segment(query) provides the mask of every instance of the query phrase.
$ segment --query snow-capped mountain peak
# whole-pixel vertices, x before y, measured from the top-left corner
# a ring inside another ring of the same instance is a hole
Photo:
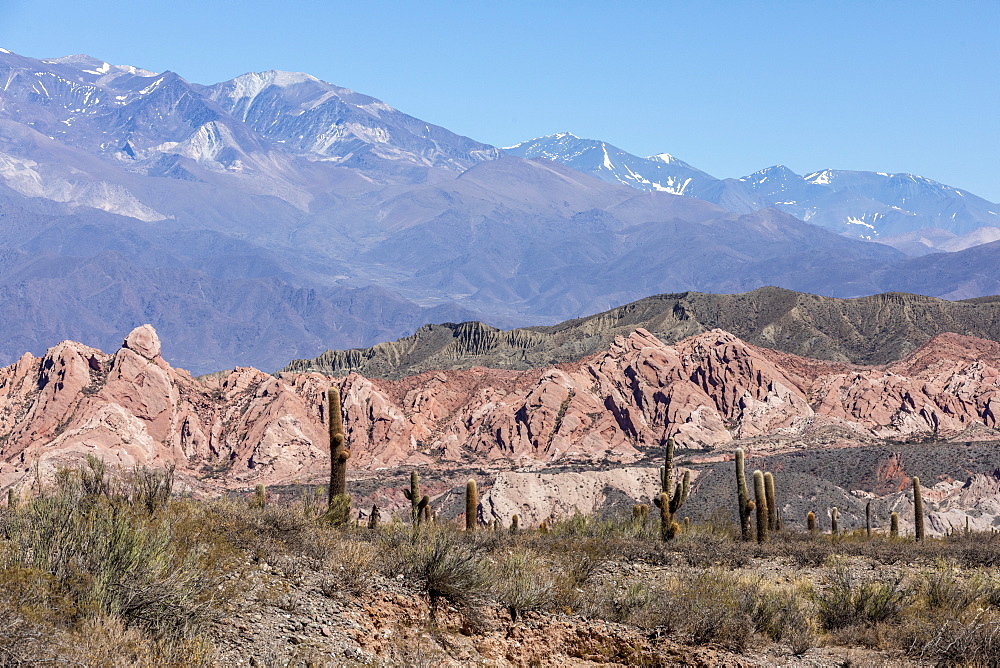
[[[305,73],[273,71],[249,73],[206,88],[209,98],[256,132],[286,149],[314,160],[367,164],[372,154],[375,158],[462,171],[481,161],[498,157],[499,150],[413,118],[374,98],[329,83]]]
[[[157,73],[130,65],[115,65],[85,54],[77,54],[51,59],[41,60],[46,64],[63,66],[84,74],[100,77],[110,74],[118,74],[125,73],[142,77],[156,77]]]
[[[646,157],[648,160],[661,162],[667,164],[676,164],[680,161],[672,155],[668,153],[664,152],[658,154]]]

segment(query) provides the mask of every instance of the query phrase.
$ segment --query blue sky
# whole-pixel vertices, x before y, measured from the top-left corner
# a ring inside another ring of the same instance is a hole
[[[170,69],[197,83],[214,83],[255,69],[299,70],[379,98],[412,115],[499,147],[560,130],[606,140],[639,156],[667,151],[714,175],[736,177],[779,162],[801,173],[826,168],[914,172],[1000,202],[1000,1],[768,2],[655,2],[521,1],[299,2],[201,0],[84,2],[61,0],[0,0],[0,46],[33,58],[85,53],[119,64],[130,64],[158,71]]]

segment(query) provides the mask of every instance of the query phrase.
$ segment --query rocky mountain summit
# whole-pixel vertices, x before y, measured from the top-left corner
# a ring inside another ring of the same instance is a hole
[[[656,482],[641,469],[667,437],[701,457],[727,456],[738,444],[758,453],[926,439],[994,439],[1000,412],[1000,343],[953,334],[940,334],[900,361],[877,368],[813,360],[747,344],[728,332],[715,329],[667,345],[645,330],[636,329],[627,336],[617,336],[607,348],[574,362],[523,371],[477,368],[428,372],[396,381],[370,379],[355,373],[333,381],[342,392],[345,430],[352,449],[351,468],[358,482],[390,506],[404,504],[400,490],[388,491],[377,481],[409,467],[448,473],[475,467],[497,474],[520,469],[543,475],[565,469],[596,470],[633,464],[635,482],[615,482],[642,499]],[[265,484],[323,481],[329,469],[323,397],[330,378],[317,373],[284,373],[276,377],[245,367],[198,380],[164,362],[156,331],[145,325],[131,332],[114,355],[72,342],[59,343],[39,359],[28,354],[0,372],[0,487],[19,487],[89,453],[121,466],[175,466],[182,482],[198,494]],[[585,478],[603,490],[610,483],[599,475]],[[483,498],[486,506],[509,503],[494,495]],[[446,483],[435,494],[449,494]]]

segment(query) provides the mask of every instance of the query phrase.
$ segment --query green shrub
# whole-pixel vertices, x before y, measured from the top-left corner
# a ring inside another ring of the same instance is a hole
[[[127,484],[116,486],[96,460],[80,471],[62,471],[57,475],[55,488],[46,490],[20,507],[10,512],[5,523],[0,567],[5,573],[31,568],[45,576],[82,619],[104,614],[121,619],[128,627],[141,627],[160,637],[190,636],[211,614],[214,577],[200,566],[203,546],[175,541],[174,524],[166,515],[151,516],[146,502],[133,503],[134,497],[120,490],[128,490]]]
[[[494,568],[495,592],[498,602],[506,608],[514,619],[524,611],[551,607],[558,588],[556,577],[558,570],[549,560],[530,550],[522,548],[516,548],[500,556]]]
[[[939,558],[933,569],[923,574],[921,592],[926,604],[930,609],[943,610],[956,614],[963,611],[975,602],[984,592],[982,578],[974,576],[961,577],[951,563]]]
[[[901,586],[902,576],[861,576],[841,560],[835,564],[831,580],[826,589],[819,592],[816,598],[820,621],[825,629],[834,630],[861,624],[869,625],[897,619],[911,593]]]
[[[483,563],[483,555],[471,542],[463,540],[451,528],[438,528],[427,533],[424,537],[410,546],[405,563],[406,570],[428,597],[432,612],[436,611],[440,602],[445,600],[464,612],[471,612],[482,603],[491,583]]]

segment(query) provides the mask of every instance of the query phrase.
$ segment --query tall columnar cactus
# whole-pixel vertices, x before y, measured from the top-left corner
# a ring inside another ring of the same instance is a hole
[[[807,528],[811,535],[814,536],[816,535],[817,531],[816,517],[814,511],[809,511],[806,516],[807,524]]]
[[[511,519],[511,525],[510,530],[511,534],[515,534],[519,533],[519,514],[514,514]]]
[[[775,496],[775,490],[774,477],[771,472],[764,472],[765,493],[768,510],[768,527],[769,531],[777,531],[779,527],[777,507]]]
[[[758,543],[762,543],[767,540],[769,511],[767,502],[764,476],[763,472],[756,469],[753,473],[755,500],[757,531],[757,539]]]
[[[898,537],[899,533],[899,520],[897,511],[890,514],[890,536],[894,538]]]
[[[924,541],[924,520],[920,482],[918,477],[913,477],[914,512],[915,518],[915,535],[916,541]]]
[[[665,444],[665,453],[664,466],[659,468],[661,483],[661,491],[670,494],[672,493],[673,462],[673,457],[675,445],[672,438],[668,438]]]
[[[737,482],[737,495],[738,513],[740,521],[742,538],[747,541],[751,539],[751,523],[750,519],[752,510],[749,506],[750,500],[747,485],[745,471],[745,454],[742,448],[738,448],[735,453],[735,459]]]
[[[369,517],[368,524],[368,528],[372,530],[377,529],[379,525],[380,519],[380,510],[377,504],[373,504],[371,512]]]
[[[660,468],[661,486],[661,492],[654,500],[654,504],[660,508],[661,520],[661,535],[665,541],[676,536],[676,531],[671,531],[674,515],[684,504],[689,494],[690,478],[690,472],[686,470],[681,481],[674,486],[673,481],[673,465],[674,443],[673,438],[668,438],[665,447],[665,465]]]
[[[469,479],[466,486],[466,531],[475,531],[477,524],[479,499],[477,485],[474,479]]]
[[[670,514],[675,514],[685,502],[689,492],[690,472],[686,471],[681,481],[673,486],[674,472],[673,460],[675,444],[673,438],[668,438],[665,447],[665,465],[660,468],[661,484],[661,491],[667,493],[670,498]]]
[[[331,506],[337,496],[346,496],[346,481],[347,461],[351,455],[350,450],[346,447],[341,406],[340,394],[337,388],[331,386],[327,391],[329,441],[330,445],[331,465],[330,484],[328,492],[328,501]]]
[[[266,506],[267,500],[267,492],[266,487],[263,483],[259,483],[256,487],[254,495],[251,499],[251,507],[262,509]]]
[[[419,478],[416,471],[412,471],[410,477],[410,489],[403,489],[405,498],[411,501],[411,522],[414,527],[419,526],[423,520],[428,519],[430,514],[429,505],[429,495],[420,496]]]
[[[866,518],[866,535],[871,538],[872,528],[872,520],[871,501],[869,500],[866,504],[865,510]]]
[[[670,530],[670,526],[672,519],[669,508],[670,504],[668,493],[661,491],[658,497],[654,499],[654,503],[660,510],[660,528],[662,541],[671,539]]]
[[[838,522],[839,512],[837,507],[833,507],[831,511],[831,535],[838,535]]]

